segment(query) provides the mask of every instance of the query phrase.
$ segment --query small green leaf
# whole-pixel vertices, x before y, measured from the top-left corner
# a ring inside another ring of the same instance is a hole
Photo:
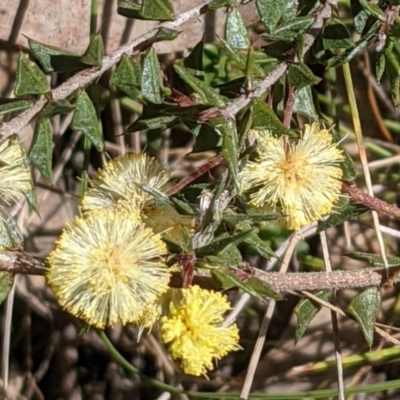
[[[80,91],[77,96],[76,105],[75,111],[71,123],[71,128],[76,131],[81,131],[85,136],[89,138],[98,151],[103,151],[104,147],[103,139],[102,134],[96,112],[95,108],[91,100],[85,91]]]
[[[144,19],[163,21],[164,20],[171,20],[174,16],[174,10],[172,5],[169,0],[142,0],[141,15]]]
[[[50,100],[47,104],[43,111],[39,114],[39,119],[44,118],[44,119],[52,117],[56,115],[63,114],[67,114],[74,110],[75,109],[75,105],[71,104],[68,100],[64,99],[59,99],[61,100]]]
[[[155,51],[152,47],[146,54],[143,64],[143,67],[141,83],[143,95],[146,99],[155,104],[161,104],[163,99],[161,93],[163,92],[163,88],[162,73],[159,61]]]
[[[239,152],[238,143],[238,139],[236,126],[236,122],[233,120],[226,120],[218,118],[213,121],[215,130],[221,135],[222,139],[222,153],[227,164],[229,171],[234,182],[236,188],[240,187],[239,186],[239,179],[238,158]]]
[[[333,20],[325,26],[322,37],[323,45],[324,49],[330,50],[331,49],[347,49],[353,47],[353,41],[345,25],[338,20]]]
[[[4,208],[4,207],[0,205],[0,248],[10,250],[14,250],[20,248],[24,240],[22,235],[16,222],[8,213]]]
[[[270,107],[262,100],[253,100],[252,113],[253,120],[252,129],[257,130],[269,130],[276,134],[280,136],[284,134],[293,135],[288,129],[284,127],[282,123]]]
[[[221,135],[217,130],[206,124],[199,124],[193,129],[191,129],[192,134],[196,137],[196,142],[192,152],[200,152],[207,151],[218,148],[222,146],[222,139]]]
[[[290,86],[295,88],[299,90],[306,86],[318,84],[322,80],[315,76],[312,72],[305,64],[301,63],[293,63],[289,65],[288,76],[288,81]]]
[[[386,71],[389,79],[391,90],[392,100],[396,108],[399,103],[399,89],[400,79],[399,74],[400,70],[400,66],[394,53],[388,49],[386,49],[383,51],[386,61]]]
[[[141,84],[141,70],[140,65],[136,62],[130,57],[124,55],[121,59],[119,64],[113,73],[110,79],[110,84],[114,85],[120,90],[125,93],[131,98],[135,100],[140,98],[141,94],[139,88]]]
[[[244,282],[245,288],[246,286],[247,291],[251,290],[251,292],[256,292],[258,295],[270,298],[274,300],[279,301],[284,300],[284,296],[283,296],[272,289],[271,286],[267,285],[266,283],[255,277],[254,277],[249,279],[249,280]]]
[[[232,246],[221,254],[215,255],[208,255],[204,257],[203,262],[199,264],[205,264],[205,266],[211,266],[209,265],[226,267],[227,266],[230,268],[238,267],[243,261],[242,257],[240,252],[236,246]]]
[[[299,302],[294,311],[298,319],[298,323],[296,327],[295,337],[297,343],[303,336],[312,320],[313,320],[323,306],[319,302],[313,301],[309,299],[304,299]],[[324,290],[316,293],[315,295],[322,300],[329,301],[332,294],[332,290]]]
[[[236,245],[244,241],[249,237],[253,235],[258,233],[258,229],[254,228],[228,237],[224,237],[220,239],[218,238],[206,245],[198,248],[196,252],[199,256],[203,256],[223,253],[231,247]]]
[[[182,79],[185,83],[189,85],[193,91],[197,94],[202,104],[223,108],[226,106],[227,100],[222,96],[218,94],[216,90],[211,87],[201,80],[195,77],[192,72],[188,69],[184,67],[182,60],[177,60],[174,64],[174,68],[177,73]]]
[[[296,94],[295,101],[293,107],[293,113],[299,114],[304,116],[308,118],[309,120],[317,122],[319,120],[319,116],[315,108],[312,92],[311,86],[306,86],[299,90]]]
[[[238,9],[234,8],[228,15],[225,26],[225,38],[228,43],[234,48],[247,49],[250,44],[247,35],[247,31],[242,19],[241,15]]]
[[[367,344],[371,347],[373,343],[374,331],[374,326],[381,304],[381,295],[379,289],[375,287],[371,287],[358,294],[357,296],[353,298],[348,308],[348,310],[355,318],[359,324]]]
[[[354,26],[357,33],[361,34],[364,29],[365,26],[368,18],[368,15],[361,5],[359,0],[350,0],[351,6],[352,15],[353,15]]]
[[[45,75],[37,65],[33,62],[32,62],[21,53],[20,54],[18,60],[17,72],[16,77],[16,85],[14,90],[15,96],[34,95],[39,95],[47,93],[50,91],[50,86],[47,80]]]
[[[378,84],[380,84],[381,79],[385,70],[386,64],[386,59],[384,53],[378,53],[376,59],[375,67],[376,75],[376,79]]]
[[[208,5],[209,12],[210,11],[214,11],[218,9],[223,7],[228,8],[232,8],[236,6],[236,1],[234,0],[212,0]]]
[[[346,254],[345,253],[346,256],[356,260],[365,261],[369,263],[374,267],[379,268],[383,268],[385,267],[385,263],[381,255],[371,253],[361,252],[354,252]],[[400,257],[391,256],[387,256],[387,263],[389,267],[396,267],[400,266]]]
[[[136,121],[128,127],[127,132],[134,132],[144,130],[164,129],[172,126],[176,123],[177,117],[172,115],[161,115],[157,117],[142,119],[141,117]]]
[[[174,11],[172,5],[169,0],[142,0],[141,4],[139,4],[134,0],[118,0],[118,13],[126,17],[131,18],[146,20],[156,20],[160,21],[167,20],[171,20],[174,15]]]
[[[72,53],[56,47],[43,44],[32,39],[28,38],[29,47],[31,51],[34,56],[38,61],[46,73],[50,73],[60,69],[54,67],[54,61],[58,58],[56,57],[61,57],[66,60],[71,59],[71,70],[79,69],[79,67],[85,67],[79,60],[80,56],[78,54]],[[75,68],[72,67],[75,65]]]
[[[10,273],[6,272],[0,272],[0,304],[2,304],[6,298],[12,287],[14,279],[12,275]]]
[[[311,26],[314,21],[314,17],[310,16],[305,16],[292,19],[276,28],[273,32],[261,34],[261,38],[262,37],[268,40],[277,40],[286,42],[290,42],[294,40],[298,36],[302,34]]]
[[[266,28],[268,32],[272,32],[275,28],[279,22],[283,14],[285,6],[286,0],[256,0],[256,4],[259,15],[262,22]]]
[[[188,56],[184,59],[184,63],[185,67],[198,71],[203,71],[204,69],[203,63],[204,43],[204,42],[202,38],[191,51]]]
[[[348,197],[341,197],[334,207],[330,216],[325,220],[318,222],[318,228],[317,232],[321,232],[327,230],[328,228],[343,224],[343,222],[351,220],[358,217],[365,212],[368,211],[368,208],[362,205],[358,204],[350,204]]]
[[[82,63],[92,66],[97,66],[101,65],[104,54],[104,46],[103,42],[102,37],[99,33],[95,33],[91,38],[88,46],[84,54],[81,58]]]
[[[275,254],[268,244],[259,237],[258,234],[254,234],[246,239],[244,242],[248,245],[252,247],[259,255],[267,259],[275,256]],[[235,227],[234,233],[239,232],[247,231],[251,228],[251,224],[247,222],[238,222]]]
[[[179,35],[180,33],[181,32],[170,28],[161,27],[157,32],[156,34],[146,41],[146,45],[149,46],[153,45],[155,43],[162,41],[170,41],[176,39]]]
[[[43,178],[49,182],[51,182],[52,176],[52,144],[53,138],[52,127],[51,123],[49,119],[41,119],[36,123],[35,130],[31,147],[28,155],[30,160],[37,168],[41,174]]]
[[[376,36],[377,31],[379,28],[379,22],[375,22],[370,28],[366,34],[362,36],[360,40],[356,44],[353,48],[350,48],[346,50],[341,54],[328,60],[327,67],[336,67],[352,60],[361,50],[365,48],[370,40]]]
[[[30,108],[33,103],[33,101],[24,100],[8,99],[0,99],[0,103],[4,103],[0,105],[0,116],[2,115],[6,115],[14,112],[26,110],[26,109]]]
[[[372,16],[378,19],[383,22],[386,20],[386,16],[383,10],[377,5],[365,0],[360,0],[361,5],[367,13],[367,14]]]

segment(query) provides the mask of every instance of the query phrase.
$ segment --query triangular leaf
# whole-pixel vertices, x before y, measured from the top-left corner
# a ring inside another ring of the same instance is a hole
[[[304,299],[299,302],[294,311],[298,319],[298,323],[296,327],[295,338],[296,342],[300,340],[303,336],[312,320],[313,320],[320,310],[322,306],[320,303],[313,301],[309,299]],[[315,295],[322,300],[328,301],[332,294],[332,290],[324,290],[316,293]]]
[[[0,116],[2,115],[6,115],[14,112],[26,110],[26,109],[30,108],[33,103],[33,101],[24,100],[8,99],[0,99],[0,103],[4,103],[0,105]]]
[[[285,6],[286,0],[256,0],[256,6],[262,22],[269,32],[273,31],[277,25],[282,16]]]
[[[141,97],[141,94],[138,88],[140,87],[141,83],[141,69],[139,64],[130,57],[126,56],[123,56],[118,66],[113,73],[110,79],[110,84],[114,85],[120,90],[125,93],[130,97],[135,100]]]
[[[104,54],[104,46],[103,42],[102,37],[99,33],[95,33],[91,38],[88,46],[84,54],[81,58],[82,63],[92,66],[97,66],[101,65]]]
[[[373,343],[374,331],[374,325],[379,311],[381,306],[381,295],[379,289],[375,287],[371,287],[358,294],[357,296],[353,298],[348,308],[348,310],[355,318],[359,324],[367,344],[371,347]]]
[[[152,103],[157,104],[161,104],[163,99],[161,94],[163,91],[162,73],[159,61],[155,51],[152,47],[146,55],[143,63],[143,67],[141,83],[143,96]]]
[[[71,127],[73,130],[80,131],[89,138],[98,151],[103,151],[104,147],[103,139],[96,111],[94,106],[87,93],[83,90],[78,93],[76,101],[76,106],[73,117],[71,123]]]
[[[44,109],[39,115],[39,119],[43,119],[50,118],[56,115],[64,114],[68,114],[69,113],[75,109],[75,105],[71,104],[68,100],[64,99],[59,99],[61,100],[50,100],[47,104]]]
[[[52,127],[51,123],[49,119],[41,119],[36,123],[35,130],[31,147],[29,153],[29,158],[33,164],[37,167],[43,178],[51,183],[52,175],[52,142],[53,138]]]
[[[15,221],[7,212],[4,207],[0,205],[0,248],[10,250],[14,250],[20,248],[23,242],[23,237],[20,231],[18,226]]]
[[[50,73],[54,71],[59,69],[55,68],[54,63],[54,59],[58,56],[62,56],[66,59],[70,58],[77,66],[85,67],[78,61],[81,56],[78,55],[53,46],[43,44],[32,39],[28,38],[29,47],[31,51],[34,56],[38,61],[46,73]],[[71,70],[76,69],[75,67]]]
[[[312,72],[305,64],[301,63],[293,63],[289,65],[288,76],[288,81],[290,86],[295,88],[298,90],[302,89],[302,88],[310,85],[314,85],[320,82],[322,80],[315,76]]]
[[[235,48],[246,49],[248,48],[250,44],[247,35],[247,31],[242,19],[241,15],[238,9],[234,8],[228,15],[225,25],[225,38],[228,43]]]
[[[14,89],[15,96],[34,95],[41,95],[46,93],[50,91],[50,86],[45,75],[38,66],[23,55],[23,53],[20,53],[18,60],[17,72],[16,77],[16,85]]]
[[[252,108],[253,112],[252,114],[253,120],[252,129],[257,130],[269,130],[276,134],[280,136],[286,134],[293,136],[293,133],[286,128],[285,128],[280,120],[269,106],[262,100],[254,100]]]
[[[227,100],[222,96],[214,89],[201,80],[195,77],[189,69],[185,68],[183,63],[181,60],[177,60],[174,64],[174,69],[184,82],[188,84],[192,90],[196,93],[199,98],[201,103],[204,104],[217,107],[222,108],[226,106]]]

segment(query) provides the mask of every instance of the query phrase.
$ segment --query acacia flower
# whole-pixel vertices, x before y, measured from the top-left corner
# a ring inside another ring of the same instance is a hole
[[[98,171],[97,175],[91,182],[90,186],[82,200],[82,208],[83,212],[91,211],[97,209],[119,209],[136,212],[142,209],[144,205],[153,199],[152,195],[140,188],[140,186],[146,186],[157,190],[162,191],[168,188],[169,175],[157,160],[145,154],[141,153],[139,154],[128,154],[114,159],[107,163],[103,168]]]
[[[302,136],[296,140],[290,139],[285,136],[278,138],[265,131],[258,132],[256,136],[258,156],[254,162],[247,162],[240,174],[241,193],[250,191],[250,204],[257,208],[271,207],[274,211],[278,206],[283,216],[284,225],[289,229],[296,230],[312,222],[320,219],[331,212],[333,206],[340,196],[342,172],[340,165],[344,158],[342,152],[332,140],[330,133],[325,129],[320,130],[318,123],[306,125]]]
[[[225,296],[217,292],[212,292],[195,285],[175,292],[172,296],[168,315],[161,317],[161,331],[163,342],[168,344],[170,353],[174,359],[180,359],[185,373],[198,376],[203,375],[209,370],[213,369],[213,359],[218,360],[230,352],[240,349],[238,344],[239,332],[235,324],[226,327],[222,326],[224,313],[230,309],[230,305]]]
[[[48,282],[62,308],[74,315],[85,320],[88,324],[101,328],[113,325],[118,322],[125,324],[143,321],[143,314],[168,288],[170,273],[163,260],[163,256],[166,252],[166,247],[161,238],[143,224],[135,214],[105,210],[89,212],[84,218],[78,218],[63,231],[54,251],[50,253],[48,261],[50,266],[47,275]],[[148,321],[148,327],[152,322]]]
[[[0,144],[0,194],[1,198],[8,197],[15,201],[19,199],[20,197],[25,196],[32,191],[32,185],[31,174],[25,151],[18,137],[13,136]]]

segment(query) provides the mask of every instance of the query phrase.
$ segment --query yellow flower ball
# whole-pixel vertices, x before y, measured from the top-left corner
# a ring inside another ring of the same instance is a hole
[[[49,268],[47,275],[48,282],[62,308],[91,325],[100,328],[113,325],[118,322],[125,323],[140,323],[149,309],[168,288],[171,273],[162,259],[167,250],[161,238],[139,220],[137,215],[106,210],[91,212],[83,218],[78,218],[66,227],[57,243],[55,250],[48,256]],[[150,326],[154,321],[147,321],[146,326]]]

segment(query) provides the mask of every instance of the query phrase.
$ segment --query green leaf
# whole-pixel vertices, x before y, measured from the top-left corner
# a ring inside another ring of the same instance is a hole
[[[255,277],[254,277],[244,282],[247,291],[251,290],[251,292],[254,292],[261,296],[267,297],[272,299],[278,301],[284,300],[284,296],[283,296],[272,289],[273,288],[266,283]]]
[[[365,48],[370,40],[376,36],[377,31],[379,28],[379,23],[374,23],[371,27],[367,33],[361,37],[354,47],[346,50],[341,54],[328,60],[327,67],[336,67],[345,63],[346,62],[350,62],[361,50]]]
[[[234,0],[212,0],[208,5],[208,10],[210,11],[214,11],[218,9],[223,7],[228,8],[232,8],[236,6],[236,1]]]
[[[293,41],[298,36],[304,33],[311,26],[314,21],[314,17],[310,16],[305,16],[292,19],[276,28],[273,32],[261,34],[261,38],[262,37],[268,40],[276,40],[280,41],[289,42]]]
[[[369,263],[374,267],[379,268],[383,268],[385,267],[385,263],[381,255],[371,253],[361,252],[354,252],[346,254],[345,253],[346,256],[356,260],[365,261]],[[387,256],[387,263],[389,267],[395,267],[400,266],[400,257],[391,256]]]
[[[222,139],[221,135],[217,130],[210,126],[206,124],[199,124],[193,129],[191,129],[192,134],[196,137],[196,142],[192,152],[202,152],[212,150],[218,148],[222,146]]]
[[[322,40],[324,49],[330,50],[333,49],[347,49],[353,47],[353,41],[347,29],[344,24],[343,24],[338,20],[333,20],[326,25],[323,32]]]
[[[228,237],[224,237],[221,239],[218,238],[206,245],[198,248],[196,252],[199,256],[203,256],[223,253],[223,252],[227,251],[230,247],[234,246],[244,241],[249,237],[253,235],[258,233],[258,229],[254,228]]]
[[[306,86],[318,84],[322,80],[315,76],[312,72],[305,64],[301,63],[293,63],[289,65],[288,76],[288,81],[290,86],[295,88],[299,90]]]
[[[172,6],[169,0],[142,0],[141,5],[140,5],[134,0],[118,0],[118,13],[126,17],[131,18],[146,20],[156,20],[160,21],[167,20],[171,20],[174,15],[174,11]]]
[[[380,84],[381,79],[385,70],[386,64],[386,59],[384,53],[378,53],[376,59],[375,67],[376,75],[376,79],[378,84]]]
[[[14,250],[20,248],[23,243],[23,237],[16,222],[8,213],[4,208],[4,207],[0,205],[0,248],[10,250]]]
[[[91,38],[88,46],[84,54],[81,58],[81,60],[84,64],[92,66],[100,66],[102,62],[104,55],[104,46],[103,42],[102,37],[99,33],[95,33]]]
[[[49,182],[51,182],[52,176],[52,146],[53,136],[52,127],[51,123],[49,119],[41,119],[36,123],[35,130],[31,147],[28,155],[30,160],[37,168],[41,174],[43,178]]]
[[[184,59],[184,65],[188,68],[198,71],[203,71],[204,69],[203,63],[204,43],[203,39],[201,39],[191,51],[188,56]]]
[[[239,156],[238,139],[236,126],[236,122],[233,120],[225,120],[221,118],[216,118],[218,119],[213,120],[215,129],[222,137],[222,155],[223,155],[228,167],[228,169],[234,182],[235,187],[238,188],[239,186],[239,180],[238,157]]]
[[[341,197],[334,207],[330,216],[326,220],[318,222],[318,228],[317,233],[324,231],[331,227],[339,225],[346,221],[349,221],[353,219],[358,217],[369,209],[363,205],[357,204],[350,204],[348,197]]]
[[[381,295],[379,289],[375,287],[371,287],[358,294],[357,296],[353,298],[348,308],[348,310],[355,318],[359,324],[367,344],[371,347],[373,343],[374,331],[374,326],[378,312],[379,312],[381,304]]]
[[[130,57],[124,55],[121,59],[119,64],[113,73],[110,79],[110,84],[115,86],[121,91],[127,94],[131,98],[135,100],[140,98],[141,94],[139,88],[141,84],[141,70],[140,65],[136,62]]]
[[[258,233],[247,238],[244,242],[255,250],[256,250],[259,255],[267,259],[275,256],[274,252],[266,242],[259,237]],[[238,222],[235,227],[234,233],[239,232],[247,231],[252,228],[251,224],[247,222]]]
[[[386,60],[386,71],[389,79],[391,90],[392,100],[395,106],[397,107],[399,103],[399,89],[400,79],[399,75],[400,67],[396,57],[393,52],[386,48],[383,52]]]
[[[134,132],[144,130],[164,129],[172,126],[176,123],[177,117],[172,115],[161,115],[157,117],[142,119],[141,117],[136,121],[128,127],[127,132]]]
[[[283,14],[285,6],[286,0],[256,0],[256,4],[259,15],[262,22],[266,28],[268,32],[273,31],[279,22]]]
[[[313,301],[309,299],[304,299],[299,302],[294,311],[298,319],[298,323],[296,327],[295,337],[297,343],[303,336],[312,320],[313,320],[323,306],[319,302]],[[319,298],[324,301],[329,301],[332,294],[332,290],[324,290],[316,293],[315,295]]]
[[[43,44],[32,39],[28,38],[29,47],[31,51],[34,56],[38,61],[46,73],[50,73],[61,69],[55,68],[54,63],[57,57],[61,57],[66,60],[70,59],[70,67],[76,66],[72,70],[78,69],[85,66],[79,61],[80,56],[78,54],[72,53],[56,47]]]
[[[197,94],[202,105],[203,104],[223,108],[226,106],[227,100],[222,96],[218,94],[216,90],[209,86],[204,82],[194,76],[192,72],[188,69],[184,67],[182,60],[177,60],[174,64],[174,68],[177,73],[182,79],[185,83],[189,85],[193,91]]]
[[[353,16],[354,26],[357,33],[361,34],[364,29],[365,26],[368,18],[368,15],[361,5],[359,0],[350,0],[352,14]]]
[[[276,134],[280,136],[286,134],[293,136],[293,133],[284,127],[282,123],[270,107],[262,100],[257,99],[253,101],[252,110],[252,114],[253,120],[252,129],[257,130],[269,130]]]
[[[261,298],[261,294],[271,298],[275,300],[282,300],[283,298],[281,295],[275,292],[270,288],[257,279],[253,278],[246,282],[245,282],[240,279],[230,270],[223,268],[219,269],[210,269],[210,273],[214,281],[223,289],[230,289],[236,287],[240,289],[244,292],[255,298]]]
[[[152,47],[147,53],[144,60],[143,65],[143,69],[141,82],[142,90],[143,95],[146,99],[155,104],[161,104],[163,99],[161,94],[163,90],[162,72],[158,58],[154,49]]]
[[[242,19],[241,15],[238,9],[234,8],[228,15],[225,26],[225,36],[226,40],[229,44],[235,48],[246,49],[248,48],[250,44],[247,35],[247,31]]]
[[[44,119],[52,117],[56,115],[63,114],[67,114],[74,110],[75,109],[75,105],[71,104],[68,100],[62,99],[58,100],[50,100],[47,104],[43,111],[39,114],[39,119],[45,118]]]
[[[236,246],[232,246],[221,254],[215,255],[208,255],[204,257],[203,262],[200,262],[201,265],[206,266],[206,267],[211,265],[216,266],[220,266],[224,267],[228,266],[231,268],[238,267],[243,261],[242,256],[240,252]],[[195,263],[197,265],[200,263]]]
[[[141,16],[145,19],[162,21],[165,20],[171,20],[174,16],[174,10],[172,5],[169,0],[142,0]]]
[[[71,128],[76,131],[81,131],[85,136],[89,138],[98,151],[103,151],[104,147],[103,139],[102,134],[94,105],[86,92],[82,90],[78,93],[76,101],[76,106],[73,117],[71,123]]]
[[[365,0],[360,0],[360,3],[368,15],[370,15],[378,19],[382,22],[385,22],[386,18],[386,15],[382,9],[377,5]]]
[[[0,272],[0,304],[2,304],[6,298],[12,287],[14,279],[13,275],[7,272]]]
[[[311,86],[306,86],[299,90],[296,94],[295,101],[293,107],[293,111],[294,113],[302,115],[306,117],[311,121],[317,122],[319,120],[319,116],[315,108],[314,103]]]
[[[26,109],[30,108],[33,103],[33,101],[24,100],[8,99],[0,99],[0,103],[4,103],[0,105],[0,116],[2,115],[6,115],[14,112],[26,110]]]
[[[15,96],[34,95],[41,95],[50,92],[50,86],[47,80],[45,75],[37,65],[33,62],[32,62],[21,53],[20,54],[18,60],[16,79],[16,85],[14,90]]]
[[[181,32],[170,28],[161,27],[157,32],[156,34],[146,41],[146,45],[149,46],[153,45],[155,43],[162,41],[170,41],[176,39],[179,35],[180,33]]]

